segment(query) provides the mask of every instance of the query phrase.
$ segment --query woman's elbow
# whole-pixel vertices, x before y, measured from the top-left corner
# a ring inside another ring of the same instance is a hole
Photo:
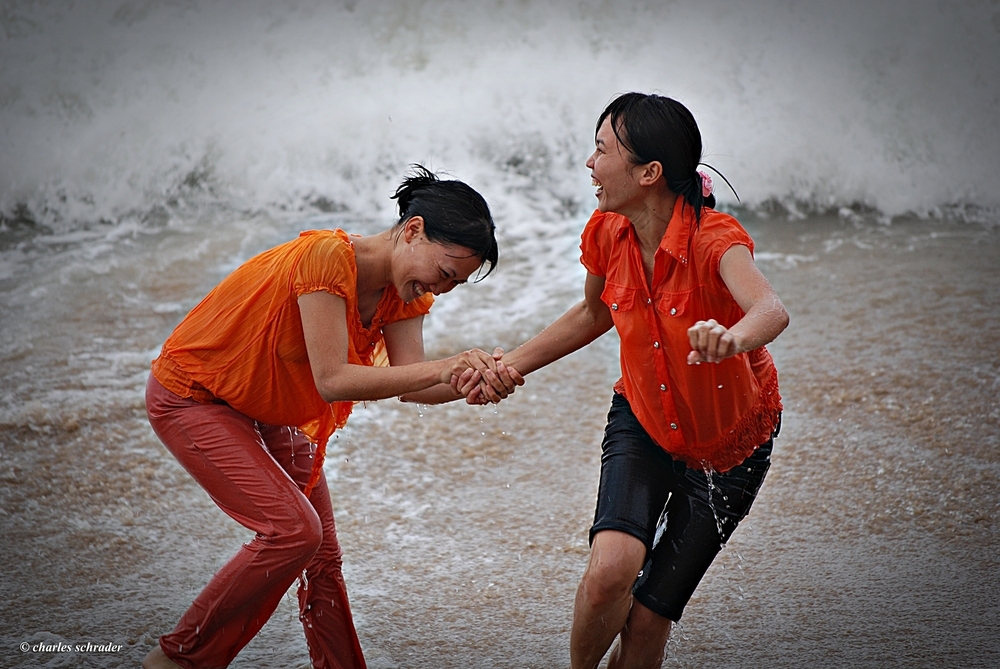
[[[340,394],[317,385],[317,389],[321,397],[324,401],[328,403],[332,403],[340,401],[344,401],[345,398],[341,397]]]
[[[316,376],[314,379],[315,386],[318,393],[325,402],[330,403],[341,401],[347,401],[354,398],[347,397],[345,392],[335,377],[324,377]]]
[[[787,311],[783,305],[779,303],[779,309],[780,309],[778,318],[779,330],[778,329],[779,334],[785,330],[790,323],[790,316]]]
[[[763,341],[762,345],[769,343],[778,337],[788,326],[790,322],[790,317],[782,302],[775,295],[773,300],[765,306],[759,311],[759,321],[761,328],[760,333],[763,337]]]

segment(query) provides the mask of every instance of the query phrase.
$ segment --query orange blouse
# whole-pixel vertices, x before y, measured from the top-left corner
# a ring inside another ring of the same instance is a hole
[[[737,465],[769,438],[782,408],[776,368],[765,347],[737,355],[716,364],[687,365],[686,358],[691,349],[687,331],[695,322],[712,318],[729,328],[745,315],[720,277],[721,256],[733,245],[744,245],[753,251],[753,240],[732,216],[705,208],[697,226],[693,209],[680,197],[654,259],[652,290],[646,282],[636,231],[629,220],[619,214],[594,212],[581,237],[582,263],[592,275],[606,278],[602,299],[608,306],[620,338],[621,377],[614,389],[628,399],[635,415],[652,438],[672,456],[690,466],[723,472]]]
[[[371,367],[384,351],[383,325],[428,313],[434,298],[430,293],[405,304],[391,285],[385,289],[369,327],[363,327],[357,307],[357,269],[353,246],[343,230],[315,230],[301,233],[298,238],[252,257],[221,282],[181,321],[162,347],[161,354],[152,362],[152,373],[170,392],[205,403],[222,402],[261,423],[296,427],[318,446],[312,474],[306,489],[307,496],[320,476],[327,441],[334,431],[345,424],[354,404],[348,401],[328,403],[318,393],[309,363],[297,300],[300,295],[323,290],[346,300],[349,338],[348,362]]]

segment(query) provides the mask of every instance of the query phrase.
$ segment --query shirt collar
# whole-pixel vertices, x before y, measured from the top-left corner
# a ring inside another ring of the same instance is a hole
[[[678,196],[667,228],[658,247],[684,265],[688,264],[688,251],[694,223],[693,218],[693,207],[687,206],[683,196]],[[634,227],[628,218],[616,214],[615,238],[620,240],[631,231],[634,235]]]

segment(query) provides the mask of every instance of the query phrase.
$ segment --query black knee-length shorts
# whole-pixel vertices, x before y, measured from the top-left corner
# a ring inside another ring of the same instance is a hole
[[[741,464],[724,473],[693,469],[674,459],[652,440],[633,413],[626,398],[616,393],[613,398],[602,448],[602,468],[594,523],[590,533],[590,542],[602,530],[618,530],[636,537],[647,546],[647,560],[633,588],[635,599],[657,614],[678,622],[688,601],[713,560],[750,509],[769,467],[774,435]]]

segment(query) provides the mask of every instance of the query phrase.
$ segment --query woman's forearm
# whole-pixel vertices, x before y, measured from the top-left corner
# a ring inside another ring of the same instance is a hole
[[[371,367],[346,363],[334,366],[328,369],[325,374],[315,376],[316,388],[326,402],[378,400],[426,390],[441,383],[441,378],[447,361],[428,361],[396,367]]]
[[[587,345],[608,331],[614,325],[606,308],[591,309],[586,299],[573,307],[557,320],[523,345],[503,356],[503,362],[523,375],[533,372]]]
[[[738,352],[750,351],[770,343],[786,328],[789,322],[789,316],[783,304],[776,294],[773,293],[756,302],[750,310],[736,323],[729,329],[737,344]]]
[[[452,388],[450,384],[445,384],[442,383],[423,390],[407,393],[400,395],[399,399],[404,402],[424,404],[441,404],[463,398],[463,395]]]

